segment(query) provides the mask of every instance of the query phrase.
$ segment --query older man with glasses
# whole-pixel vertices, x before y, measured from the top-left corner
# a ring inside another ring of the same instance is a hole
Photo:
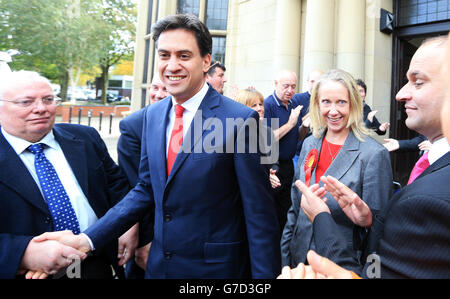
[[[49,80],[34,72],[20,71],[9,73],[0,80],[0,220],[0,278],[16,278],[26,273],[28,278],[32,278],[34,274],[48,276],[33,270],[43,269],[57,277],[63,277],[67,272],[63,270],[76,259],[85,259],[85,253],[53,241],[35,242],[34,237],[45,232],[70,230],[77,235],[94,223],[128,192],[129,185],[121,170],[110,157],[104,143],[95,129],[79,125],[65,124],[55,124],[56,102]],[[79,271],[74,270],[75,277],[84,278],[112,278],[111,265],[119,277],[123,277],[123,271],[118,263],[118,241],[109,243],[106,249],[88,257],[79,266]],[[131,243],[135,231],[131,231],[121,239],[123,247],[134,253]],[[125,258],[119,262],[125,263]]]

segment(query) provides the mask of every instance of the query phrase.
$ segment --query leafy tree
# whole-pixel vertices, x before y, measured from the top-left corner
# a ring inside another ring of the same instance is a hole
[[[103,0],[34,0],[20,1],[0,0],[0,44],[5,45],[9,48],[15,48],[21,51],[24,56],[19,58],[17,62],[17,66],[26,66],[32,68],[39,68],[45,72],[53,73],[52,77],[57,77],[61,87],[61,97],[65,101],[69,82],[75,82],[81,70],[90,68],[97,63],[102,55],[102,42],[108,38],[112,28],[103,18]]]
[[[105,105],[107,100],[106,97],[107,93],[110,68],[122,60],[133,60],[135,33],[135,24],[137,20],[137,14],[136,5],[130,0],[103,0],[103,20],[113,28],[110,33],[107,39],[102,41],[102,53],[99,64],[102,72],[101,77],[102,101]]]

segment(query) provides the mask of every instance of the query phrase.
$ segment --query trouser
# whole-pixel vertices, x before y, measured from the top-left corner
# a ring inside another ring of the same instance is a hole
[[[294,175],[294,168],[293,164],[292,159],[287,160],[279,160],[279,169],[276,174],[280,181],[281,185],[279,188],[274,189],[274,196],[276,204],[278,220],[280,225],[280,239],[287,219],[287,213],[292,204],[291,199],[291,188]]]

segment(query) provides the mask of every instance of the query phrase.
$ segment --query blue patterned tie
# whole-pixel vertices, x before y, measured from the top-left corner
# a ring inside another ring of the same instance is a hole
[[[53,166],[43,153],[44,148],[44,144],[40,143],[29,146],[28,150],[35,155],[35,165],[36,171],[44,196],[53,219],[54,227],[54,231],[70,230],[75,234],[79,234],[80,230],[78,220],[69,198]]]

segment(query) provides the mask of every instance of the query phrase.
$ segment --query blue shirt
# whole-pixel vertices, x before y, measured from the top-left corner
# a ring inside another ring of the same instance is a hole
[[[300,105],[303,105],[297,124],[283,137],[279,140],[279,149],[280,153],[279,160],[288,160],[293,158],[296,152],[299,134],[298,130],[302,123],[302,118],[307,112],[309,105],[309,97],[307,102],[302,94],[295,94],[289,102],[287,107],[281,103],[281,100],[277,97],[275,92],[264,100],[265,116],[268,125],[272,130],[277,129],[284,125],[288,122],[291,111],[293,109]],[[272,123],[272,119],[279,119],[279,124],[278,128],[272,128]]]

